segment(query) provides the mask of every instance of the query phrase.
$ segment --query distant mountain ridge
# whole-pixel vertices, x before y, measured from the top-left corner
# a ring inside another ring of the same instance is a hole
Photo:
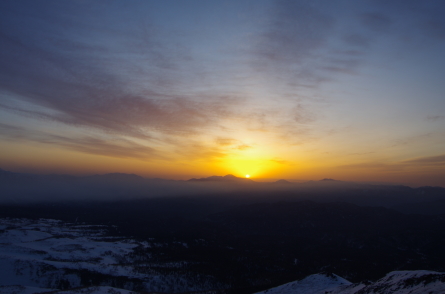
[[[292,183],[284,179],[281,179],[276,181],[273,183],[282,184],[292,184]]]
[[[436,215],[445,214],[445,188],[439,187],[423,187],[415,188],[399,185],[392,185],[372,184],[341,181],[328,178],[316,181],[309,181],[301,183],[295,183],[282,179],[275,182],[258,182],[251,179],[230,175],[195,178],[184,181],[146,178],[134,174],[112,173],[101,175],[80,176],[68,175],[42,175],[12,172],[0,169],[0,203],[10,203],[70,201],[93,200],[108,201],[128,199],[162,197],[179,197],[186,196],[201,197],[205,195],[238,201],[242,199],[249,201],[290,201],[311,200],[321,202],[346,202],[364,206],[382,206],[395,209],[404,213],[414,213]]]
[[[187,180],[190,182],[254,182],[253,180],[246,178],[237,177],[233,175],[229,174],[228,175],[222,176],[212,176],[204,178],[200,178],[198,179],[194,178]]]

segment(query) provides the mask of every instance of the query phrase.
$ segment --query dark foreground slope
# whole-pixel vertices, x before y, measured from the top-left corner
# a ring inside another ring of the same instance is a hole
[[[227,285],[239,292],[251,292],[298,279],[323,271],[333,272],[353,282],[358,282],[366,279],[375,280],[394,270],[426,270],[445,271],[445,216],[408,215],[382,207],[363,207],[346,203],[318,203],[310,201],[258,203],[234,206],[223,199],[211,198],[180,198],[171,198],[99,202],[45,203],[25,205],[0,205],[0,217],[53,218],[75,223],[86,223],[107,225],[110,234],[142,241],[161,242],[165,245],[154,248],[138,248],[136,263],[159,262],[166,263],[187,262],[189,272],[213,277],[223,285]],[[167,274],[169,267],[162,269]]]

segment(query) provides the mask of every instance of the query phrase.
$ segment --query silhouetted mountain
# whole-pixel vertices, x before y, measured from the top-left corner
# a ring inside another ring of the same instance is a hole
[[[111,173],[107,174],[101,175],[88,176],[84,178],[88,178],[95,179],[93,178],[105,179],[115,181],[142,181],[145,179],[142,177],[134,174],[116,173]]]
[[[161,197],[208,197],[226,199],[223,201],[231,201],[233,205],[245,203],[276,201],[293,201],[310,200],[320,202],[331,202],[335,201],[352,203],[365,206],[382,206],[410,213],[437,214],[445,214],[445,206],[441,204],[445,199],[445,188],[437,187],[426,187],[414,188],[398,185],[377,185],[339,181],[330,179],[294,184],[284,180],[268,183],[255,181],[230,175],[222,176],[213,176],[205,178],[182,181],[155,179],[148,179],[132,174],[115,173],[111,174],[87,176],[53,175],[37,175],[9,172],[1,169],[0,174],[0,203],[18,203],[50,201],[80,201],[84,200],[99,201]]]
[[[245,178],[237,177],[233,175],[229,174],[225,176],[213,176],[205,178],[198,178],[200,179],[193,178],[188,180],[188,181],[195,182],[254,182],[253,180]]]
[[[292,183],[286,180],[282,179],[276,181],[273,183],[282,184],[292,184]]]
[[[425,202],[407,203],[402,204],[394,206],[393,209],[394,209],[401,212],[409,214],[415,214],[436,215],[445,214],[445,199],[439,199],[441,200],[429,201]]]

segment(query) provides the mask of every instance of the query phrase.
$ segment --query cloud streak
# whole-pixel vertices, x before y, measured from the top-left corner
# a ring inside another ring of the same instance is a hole
[[[2,103],[3,108],[39,118],[44,118],[75,126],[91,127],[108,132],[128,135],[141,138],[148,138],[150,131],[155,131],[179,134],[188,134],[210,125],[217,125],[221,117],[231,115],[231,105],[237,98],[218,93],[209,94],[177,93],[176,87],[184,82],[176,72],[185,61],[181,56],[181,52],[174,52],[173,47],[164,48],[162,42],[156,38],[156,30],[147,32],[147,28],[119,37],[124,45],[112,47],[79,41],[66,41],[62,30],[85,30],[80,18],[74,18],[75,24],[57,19],[49,22],[40,14],[32,18],[20,17],[28,25],[24,26],[12,20],[10,26],[3,26],[0,35],[0,43],[2,50],[0,57],[0,86],[3,90],[29,102],[51,110],[52,114],[45,114],[35,111],[23,109]],[[33,24],[43,21],[44,25],[39,27],[42,39],[30,39],[26,37],[34,33]],[[47,12],[56,15],[67,11],[59,11]],[[139,79],[144,76],[143,80],[135,83],[132,79]],[[59,26],[60,30],[53,32],[54,28]],[[55,10],[50,5],[46,8]],[[122,49],[125,53],[119,54]]]
[[[407,150],[414,159],[404,162],[360,163],[342,168],[396,169],[403,170],[410,166],[442,165],[441,161],[420,160],[425,153],[419,144],[443,144],[439,139],[442,102],[428,96],[443,92],[431,77],[431,90],[415,94],[435,103],[424,103],[417,109],[409,87],[397,90],[391,80],[411,86],[423,78],[414,74],[407,67],[435,62],[436,45],[445,40],[445,4],[440,1],[367,1],[276,0],[260,1],[253,10],[250,1],[240,1],[232,5],[216,1],[204,6],[193,0],[185,6],[181,0],[170,6],[161,1],[48,1],[42,2],[4,0],[0,4],[0,135],[4,139],[24,143],[31,141],[84,153],[122,158],[181,160],[185,162],[221,160],[232,157],[261,157],[265,162],[287,165],[296,160],[299,146],[306,144],[306,150],[319,150],[323,154],[338,154],[339,145],[346,144],[366,151],[365,133],[377,141],[385,133],[383,145]],[[424,120],[418,126],[407,127],[404,110]],[[358,137],[351,138],[348,126],[360,128]],[[346,148],[341,153],[350,157],[345,162],[353,162],[350,155],[358,152]],[[424,66],[425,73],[443,73],[440,65],[430,71]],[[406,62],[398,57],[398,51],[405,53]],[[383,102],[386,88],[391,95]],[[371,158],[378,158],[385,151],[377,152]],[[282,149],[284,154],[272,154]],[[404,140],[393,140],[404,135]]]
[[[166,159],[164,155],[159,154],[155,149],[126,139],[107,139],[94,136],[70,136],[70,137],[52,134],[44,132],[27,130],[23,128],[0,123],[0,138],[7,139],[13,141],[21,141],[19,140],[31,141],[54,146],[59,146],[67,149],[89,154],[121,158],[134,158],[142,160],[161,159]]]
[[[410,164],[417,165],[445,165],[445,154],[443,155],[431,156],[425,157],[421,157],[404,161],[402,162],[405,164],[412,165]]]
[[[417,168],[424,167],[441,167],[445,166],[445,155],[441,155],[420,157],[401,161],[395,162],[366,162],[354,164],[342,165],[337,167],[344,169],[367,169],[371,170],[394,171],[401,171],[407,169]]]

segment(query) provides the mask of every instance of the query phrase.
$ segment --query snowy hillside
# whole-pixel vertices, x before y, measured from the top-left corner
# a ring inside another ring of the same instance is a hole
[[[440,294],[445,293],[445,273],[442,273],[430,271],[396,271],[391,272],[381,279],[369,285],[357,284],[351,285],[330,293],[335,294],[356,294],[354,293],[367,294],[375,293],[384,294],[422,294],[426,293],[431,294]]]
[[[289,283],[257,293],[258,294],[323,294],[416,294],[441,294],[445,293],[445,273],[429,271],[395,271],[389,273],[384,277],[373,283],[359,283],[353,284],[346,280],[334,274],[317,274],[309,276],[299,281]]]
[[[215,287],[210,277],[197,277],[184,273],[187,262],[168,263],[156,262],[153,258],[151,251],[166,244],[154,242],[140,242],[130,239],[125,239],[106,235],[106,226],[93,226],[82,224],[65,223],[57,220],[45,219],[34,220],[24,219],[0,219],[0,286],[20,285],[24,286],[51,289],[68,289],[93,285],[111,286],[131,290],[141,291],[174,292],[199,291],[203,289]],[[180,244],[177,246],[187,246],[187,244]],[[0,292],[5,293],[6,289]]]
[[[228,289],[236,289],[231,284],[217,278],[208,271],[209,266],[215,267],[223,274],[231,273],[238,278],[242,271],[236,272],[234,267],[223,267],[221,261],[210,264],[207,259],[199,260],[195,258],[197,253],[212,248],[205,239],[173,239],[169,241],[148,237],[137,240],[132,237],[120,236],[118,227],[103,225],[91,225],[84,223],[70,223],[52,219],[44,219],[2,218],[0,222],[0,293],[11,294],[54,293],[86,293],[95,294],[108,293],[121,294],[154,292],[161,293],[224,293]],[[395,271],[372,283],[352,283],[334,274],[323,273],[310,275],[303,279],[285,284],[259,293],[276,294],[298,293],[303,294],[416,294],[426,293],[433,294],[445,293],[445,273],[429,271]],[[231,256],[227,253],[235,252],[232,258],[246,257],[247,251],[236,251],[233,247],[220,247],[226,251],[210,251],[207,257],[212,258],[223,252],[222,257],[227,258]]]
[[[256,293],[259,294],[282,294],[297,293],[312,294],[325,293],[335,289],[342,285],[350,285],[350,282],[334,274],[315,274],[307,277],[299,281],[295,281],[261,292]]]
[[[131,291],[110,287],[104,286],[90,287],[86,287],[77,289],[65,290],[59,290],[39,288],[34,287],[18,286],[0,286],[0,293],[5,294],[40,294],[38,293],[47,294],[49,293],[54,294],[136,294],[140,292]]]

